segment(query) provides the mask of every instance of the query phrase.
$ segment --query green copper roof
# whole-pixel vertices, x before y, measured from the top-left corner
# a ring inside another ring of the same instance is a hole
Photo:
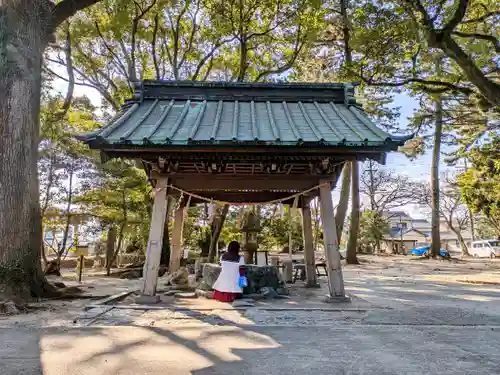
[[[338,146],[385,146],[389,149],[395,149],[409,137],[394,137],[378,128],[355,103],[352,93],[352,86],[340,84],[325,85],[299,84],[255,84],[146,81],[138,85],[132,101],[128,102],[111,122],[98,131],[79,138],[98,149],[105,145],[127,145],[164,147],[194,144],[228,145],[232,144],[288,146],[307,145]]]

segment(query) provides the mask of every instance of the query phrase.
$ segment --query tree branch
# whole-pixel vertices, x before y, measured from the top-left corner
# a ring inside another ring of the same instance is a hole
[[[112,57],[112,60],[116,60],[117,67],[121,70],[124,75],[127,76],[127,70],[115,52],[107,42],[105,38],[100,29],[99,25],[97,21],[96,22],[95,20],[94,25],[99,36],[101,38],[102,42]]]
[[[429,80],[417,78],[411,78],[395,82],[379,81],[373,81],[372,79],[368,79],[364,77],[360,77],[364,82],[371,86],[401,87],[402,86],[413,83],[432,86],[440,86],[452,90],[461,92],[466,95],[474,94],[474,90],[463,86],[459,86],[455,84],[448,82],[433,80]]]
[[[156,75],[156,79],[161,79],[160,71],[159,67],[157,54],[156,49],[157,36],[158,32],[159,20],[158,14],[156,14],[154,19],[154,23],[153,30],[151,46],[152,50],[152,54],[153,64],[155,69]]]
[[[179,63],[179,67],[182,67],[187,56],[192,50],[194,38],[198,29],[198,25],[196,20],[198,16],[200,8],[200,6],[198,2],[193,16],[192,17],[192,27],[191,31],[186,48]]]
[[[58,3],[54,8],[52,14],[52,19],[50,24],[48,28],[48,34],[52,34],[59,25],[79,11],[91,6],[101,1],[102,0],[65,0]]]
[[[451,34],[464,38],[472,38],[485,40],[491,42],[494,46],[496,52],[500,54],[500,41],[496,38],[494,36],[485,34],[477,33],[467,33],[455,31]]]
[[[278,74],[283,73],[292,67],[305,44],[305,42],[300,40],[302,39],[301,30],[301,25],[299,25],[297,32],[297,37],[295,42],[294,51],[289,61],[279,67],[275,69],[270,69],[260,73],[255,80],[257,82],[266,77],[272,74]]]
[[[68,22],[68,27],[66,35],[66,64],[68,79],[68,88],[67,92],[63,106],[62,112],[60,115],[61,119],[66,115],[71,105],[73,97],[75,82],[75,80],[72,59],[71,36],[69,24]]]
[[[435,30],[433,21],[427,11],[423,5],[420,1],[421,0],[405,0],[405,1],[409,6],[415,10],[421,15],[424,26],[430,31],[434,31]],[[409,8],[408,11],[410,15],[414,13]],[[417,17],[413,16],[415,20],[415,18]]]
[[[457,7],[453,16],[450,20],[444,27],[442,31],[445,32],[451,33],[459,24],[463,19],[464,18],[468,8],[469,2],[469,0],[459,0]]]
[[[500,10],[495,10],[497,11],[492,11],[485,14],[477,18],[466,20],[462,22],[464,23],[470,23],[483,22],[488,18],[492,16],[499,15],[500,15]]]

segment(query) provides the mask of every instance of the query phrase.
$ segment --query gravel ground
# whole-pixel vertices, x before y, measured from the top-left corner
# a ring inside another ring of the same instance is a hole
[[[68,373],[81,375],[130,374],[160,375],[265,374],[275,375],[344,374],[447,374],[453,375],[498,374],[500,366],[500,289],[495,280],[499,281],[500,262],[494,261],[423,261],[408,257],[375,257],[361,256],[362,265],[344,267],[346,289],[353,298],[352,304],[326,304],[321,301],[326,291],[324,279],[320,290],[306,290],[298,283],[293,287],[290,299],[258,302],[246,309],[232,309],[230,305],[199,299],[178,302],[169,309],[105,306],[82,312],[89,300],[57,301],[35,304],[38,310],[32,313],[0,318],[0,375],[59,375]],[[100,297],[117,292],[138,288],[140,281],[92,278],[85,285]],[[464,279],[488,284],[463,283]]]

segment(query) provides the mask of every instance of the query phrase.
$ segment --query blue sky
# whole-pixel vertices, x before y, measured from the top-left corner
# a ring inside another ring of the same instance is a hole
[[[387,162],[386,166],[391,169],[394,169],[397,173],[407,175],[412,179],[421,180],[429,180],[430,176],[431,154],[430,150],[426,150],[425,154],[414,160],[409,160],[404,154],[395,152],[387,155]],[[400,123],[401,128],[406,128],[408,123],[408,118],[417,110],[418,102],[406,94],[398,94],[395,98],[393,105],[401,108]],[[443,164],[441,168],[446,168]]]

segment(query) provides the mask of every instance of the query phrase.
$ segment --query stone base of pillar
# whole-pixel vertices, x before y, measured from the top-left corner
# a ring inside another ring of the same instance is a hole
[[[306,288],[321,288],[321,285],[318,283],[307,283],[303,286]]]
[[[352,302],[351,298],[348,296],[333,296],[327,295],[324,301],[324,302],[329,303],[348,303]]]
[[[137,297],[136,296],[135,303],[145,305],[155,304],[160,302],[160,296],[158,295],[151,296],[147,295],[141,295]]]

